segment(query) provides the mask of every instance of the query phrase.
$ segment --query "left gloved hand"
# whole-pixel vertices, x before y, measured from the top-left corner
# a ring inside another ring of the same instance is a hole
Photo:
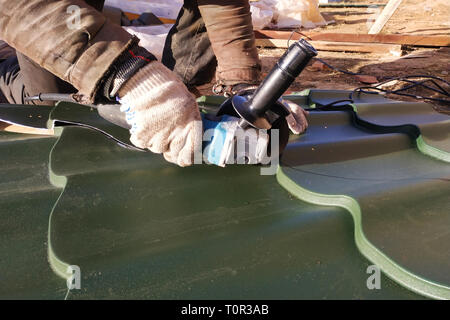
[[[308,124],[306,116],[310,113],[295,103],[291,101],[286,99],[281,99],[282,103],[286,106],[290,113],[286,118],[286,120],[291,131],[295,134],[300,134],[304,132],[307,128]]]

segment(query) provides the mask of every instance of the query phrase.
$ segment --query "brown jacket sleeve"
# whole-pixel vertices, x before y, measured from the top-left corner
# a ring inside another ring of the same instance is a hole
[[[81,0],[0,0],[0,37],[17,50],[60,78],[70,83],[82,93],[92,100],[98,89],[101,80],[111,65],[118,56],[138,40],[120,27],[107,22],[104,16]],[[77,5],[81,10],[80,28],[75,29],[70,27],[71,15],[67,10],[70,5]]]

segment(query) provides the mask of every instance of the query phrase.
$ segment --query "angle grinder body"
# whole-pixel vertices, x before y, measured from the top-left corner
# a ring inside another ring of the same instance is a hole
[[[306,40],[302,39],[292,44],[278,61],[257,89],[242,92],[226,100],[220,107],[217,116],[228,115],[240,118],[239,124],[241,128],[253,127],[257,129],[271,130],[275,129],[279,130],[279,152],[281,154],[287,144],[289,136],[289,129],[285,118],[290,112],[280,100],[281,97],[307,65],[313,57],[317,55],[317,51]]]

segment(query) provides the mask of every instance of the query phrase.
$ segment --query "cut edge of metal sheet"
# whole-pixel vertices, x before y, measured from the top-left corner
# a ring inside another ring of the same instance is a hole
[[[445,162],[450,163],[450,153],[447,152],[432,146],[426,143],[423,138],[421,134],[416,140],[416,144],[419,151],[423,154],[431,157]]]
[[[60,128],[56,127],[54,132],[57,133],[58,137],[51,149],[49,155],[49,163],[48,167],[49,175],[49,180],[52,185],[58,188],[61,188],[61,191],[50,212],[49,217],[48,225],[47,242],[47,256],[49,264],[54,273],[58,276],[67,281],[71,278],[71,274],[67,272],[70,270],[70,265],[59,258],[56,254],[53,249],[51,237],[52,229],[52,220],[54,212],[61,198],[64,193],[67,182],[67,178],[64,176],[57,175],[53,172],[51,159],[55,148],[58,144],[61,138],[61,135],[64,128]],[[64,298],[66,300],[70,292],[69,288]]]
[[[355,242],[358,249],[363,256],[376,265],[391,279],[402,286],[412,291],[424,296],[436,299],[450,299],[450,287],[423,278],[405,269],[396,263],[376,247],[365,237],[362,226],[361,217],[361,209],[358,203],[354,198],[343,195],[329,195],[312,192],[298,185],[285,174],[279,165],[276,177],[278,182],[281,186],[300,200],[317,205],[332,206],[342,207],[348,211],[352,216],[354,223]],[[61,260],[56,254],[53,249],[51,237],[51,227],[53,214],[65,189],[67,182],[67,177],[57,175],[52,171],[51,164],[51,160],[54,149],[59,142],[63,127],[55,127],[55,133],[58,137],[51,150],[49,156],[49,179],[52,185],[62,189],[58,198],[53,206],[49,216],[48,235],[48,261],[51,268],[56,275],[67,281],[72,277],[68,271],[70,264]],[[450,162],[450,154],[427,144],[420,135],[416,141],[418,149],[424,154],[446,162]],[[69,296],[70,290],[68,290],[65,299]]]
[[[361,209],[358,202],[354,198],[344,195],[330,195],[313,192],[302,187],[289,178],[283,171],[280,165],[277,171],[276,177],[279,184],[290,193],[299,199],[308,203],[317,205],[341,207],[348,211],[352,216],[354,223],[354,236],[356,245],[361,254],[377,266],[391,279],[402,286],[414,292],[427,297],[435,299],[450,299],[450,287],[423,278],[407,270],[396,263],[370,242],[366,237],[363,231]]]

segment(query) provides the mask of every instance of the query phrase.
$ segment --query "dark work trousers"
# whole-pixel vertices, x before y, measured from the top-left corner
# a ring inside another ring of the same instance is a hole
[[[76,89],[68,83],[53,75],[53,74],[36,64],[18,51],[17,54],[12,56],[0,63],[0,90],[7,101],[0,101],[4,103],[7,102],[14,104],[27,104],[25,97],[36,95],[40,93],[75,93]],[[34,101],[28,103],[47,105],[54,102],[48,102]]]
[[[182,8],[177,18],[176,22],[169,32],[164,47],[162,59],[162,63],[178,75],[188,88],[210,82],[214,77],[217,64],[217,60],[212,49],[211,45],[204,22],[198,7],[197,0],[189,1],[185,0]]]

